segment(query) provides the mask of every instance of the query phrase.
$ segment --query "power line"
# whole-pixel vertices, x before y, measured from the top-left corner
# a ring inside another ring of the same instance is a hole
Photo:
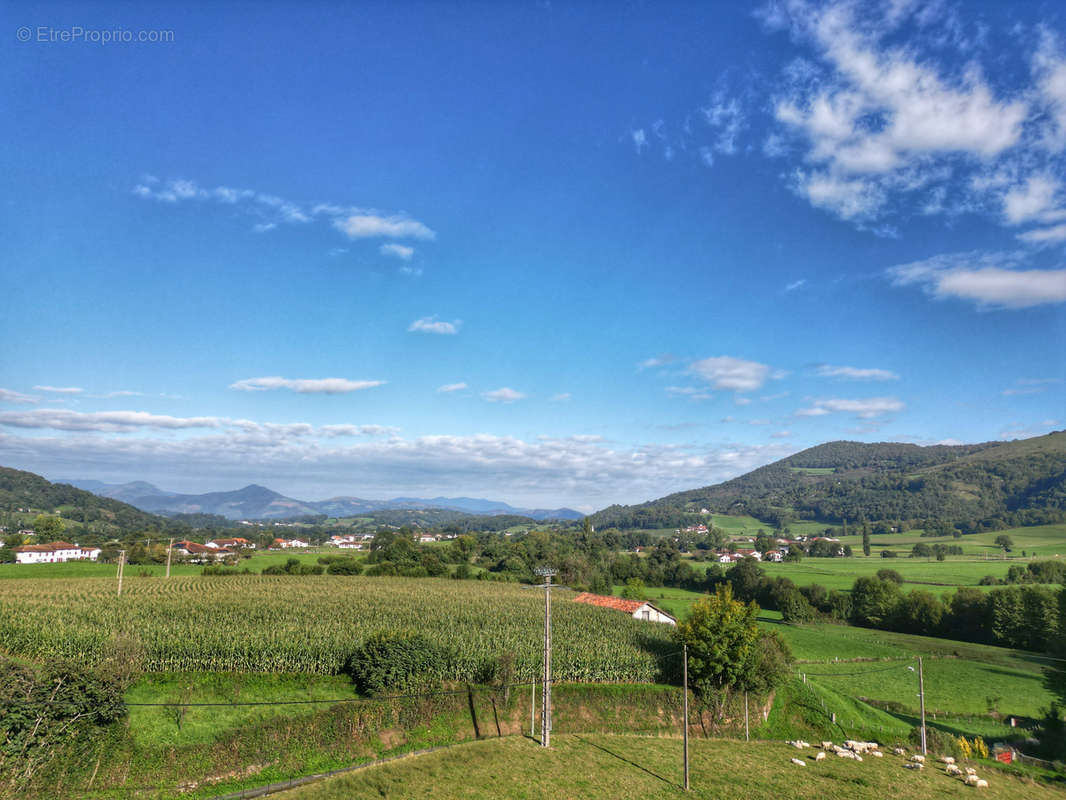
[[[891,666],[878,669],[866,670],[850,672],[828,673],[812,673],[806,672],[800,673],[808,676],[823,677],[828,677],[849,676],[870,674],[897,669],[906,668],[908,664],[896,664]]]

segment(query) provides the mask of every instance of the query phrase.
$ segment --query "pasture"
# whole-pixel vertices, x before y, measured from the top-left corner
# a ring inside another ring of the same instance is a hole
[[[549,751],[524,736],[478,741],[369,768],[281,793],[278,800],[338,800],[358,797],[490,800],[579,797],[588,800],[642,800],[649,797],[705,798],[717,800],[779,800],[786,797],[807,800],[881,800],[888,793],[917,800],[941,800],[972,796],[975,790],[932,765],[921,772],[903,769],[901,757],[868,758],[861,762],[836,757],[815,763],[810,750],[800,752],[782,743],[698,739],[690,743],[690,792],[683,791],[679,739],[586,734],[554,735]],[[978,764],[980,774],[988,779],[989,788],[981,790],[981,797],[1017,800],[1052,800],[1066,797],[1065,791],[1002,774],[994,767]],[[796,766],[789,761],[799,754],[808,766]]]

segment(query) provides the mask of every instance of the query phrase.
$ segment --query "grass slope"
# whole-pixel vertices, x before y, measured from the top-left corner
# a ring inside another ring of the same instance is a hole
[[[720,800],[779,800],[786,797],[814,800],[882,800],[886,793],[918,800],[972,796],[974,791],[933,765],[920,772],[902,769],[901,757],[867,758],[861,763],[836,757],[815,763],[804,750],[805,768],[789,763],[800,752],[781,743],[696,740],[690,744],[690,793],[681,790],[681,744],[679,740],[625,736],[563,735],[553,737],[553,747],[546,751],[527,738],[510,738],[482,741],[371,768],[276,795],[281,800],[343,800],[367,797],[490,800],[548,798],[582,798],[586,800],[643,800],[650,797],[690,797]],[[979,772],[991,784],[982,797],[1016,800],[1049,800],[1066,797],[1066,792],[981,768]]]

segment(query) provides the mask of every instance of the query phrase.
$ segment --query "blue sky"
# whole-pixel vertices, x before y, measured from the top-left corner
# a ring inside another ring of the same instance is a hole
[[[0,275],[0,463],[58,478],[145,479],[178,491],[220,490],[257,482],[298,497],[466,494],[530,505],[592,509],[719,481],[825,440],[968,442],[1029,437],[1065,427],[1066,331],[1066,19],[1055,3],[894,3],[400,3],[24,4],[3,9],[7,145],[0,152],[6,183]]]

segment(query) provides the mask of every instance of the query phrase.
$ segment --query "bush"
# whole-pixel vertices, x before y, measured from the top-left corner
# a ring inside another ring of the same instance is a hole
[[[274,565],[263,569],[261,575],[322,575],[325,567],[301,563],[299,559],[291,558],[283,565]]]
[[[363,570],[362,565],[354,559],[350,558],[346,559],[341,559],[333,560],[326,568],[327,574],[336,575],[360,575]]]
[[[892,581],[898,585],[903,583],[903,577],[898,571],[888,568],[884,568],[877,571],[876,576],[879,580]]]
[[[405,691],[440,673],[444,660],[439,648],[424,636],[409,630],[396,631],[381,631],[369,636],[355,653],[349,658],[346,669],[359,691],[365,694],[379,694],[389,691]]]

